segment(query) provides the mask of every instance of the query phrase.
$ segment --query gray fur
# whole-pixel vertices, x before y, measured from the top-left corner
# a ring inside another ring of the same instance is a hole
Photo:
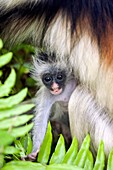
[[[53,105],[56,105],[56,108],[58,108],[57,105],[59,106],[60,110],[59,112],[66,111],[68,111],[68,102],[71,95],[77,84],[77,81],[73,78],[72,77],[72,73],[68,71],[69,69],[65,63],[64,64],[64,65],[60,62],[57,63],[56,61],[50,64],[51,63],[42,62],[41,60],[37,62],[38,57],[37,55],[37,58],[35,58],[33,59],[34,63],[34,70],[33,72],[35,79],[36,80],[41,82],[41,87],[36,96],[35,102],[36,100],[35,116],[34,120],[33,137],[33,150],[31,154],[29,155],[28,156],[30,160],[35,159],[36,154],[40,149],[40,147],[44,138],[46,131],[47,125],[51,112]],[[48,88],[44,86],[44,85],[41,81],[41,75],[45,73],[47,71],[51,70],[51,66],[52,67],[57,70],[58,68],[63,69],[65,68],[65,72],[67,69],[67,76],[65,85],[64,89],[62,93],[58,95],[55,95],[51,94]],[[34,155],[35,155],[33,158],[31,157]],[[55,113],[55,110],[54,111]]]

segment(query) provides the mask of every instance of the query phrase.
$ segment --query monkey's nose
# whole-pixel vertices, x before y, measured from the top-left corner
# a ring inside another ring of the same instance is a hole
[[[58,94],[62,93],[62,88],[59,88],[59,85],[56,83],[54,81],[51,87],[52,90],[51,91],[50,90],[51,94],[56,95],[60,95]]]
[[[56,83],[54,81],[51,87],[53,90],[59,88],[59,85]]]

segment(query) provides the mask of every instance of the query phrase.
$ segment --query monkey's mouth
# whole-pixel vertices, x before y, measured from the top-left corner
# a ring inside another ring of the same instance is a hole
[[[56,95],[60,95],[58,94],[62,93],[62,89],[63,88],[59,89],[50,90],[51,94]]]
[[[58,89],[60,88],[57,88],[50,90],[51,94],[56,95],[57,95],[61,94],[63,89],[62,88]]]

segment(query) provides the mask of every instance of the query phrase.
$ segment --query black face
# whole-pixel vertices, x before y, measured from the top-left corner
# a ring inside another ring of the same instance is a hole
[[[66,77],[66,73],[63,71],[56,71],[55,73],[55,70],[52,74],[51,72],[43,74],[42,79],[42,80],[44,84],[47,88],[51,89],[52,84],[54,83],[58,84],[59,88],[59,89],[63,87],[65,85]]]

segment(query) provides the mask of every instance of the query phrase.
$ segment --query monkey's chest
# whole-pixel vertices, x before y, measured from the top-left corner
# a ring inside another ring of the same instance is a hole
[[[65,112],[69,111],[68,110],[68,102],[66,101],[67,102],[61,101],[60,101],[57,103],[61,106],[59,107],[62,107],[62,111]]]

